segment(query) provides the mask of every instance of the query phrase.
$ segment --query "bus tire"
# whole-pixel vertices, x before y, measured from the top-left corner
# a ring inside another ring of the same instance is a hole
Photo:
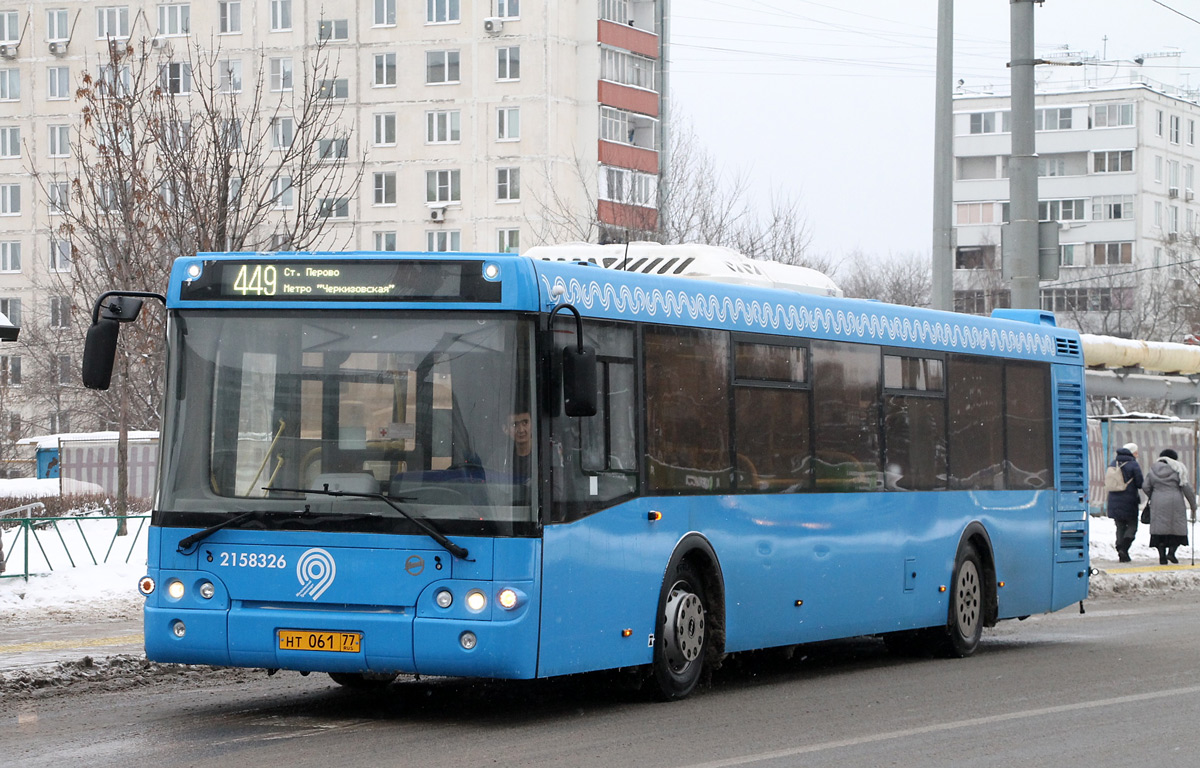
[[[985,588],[983,582],[984,571],[979,554],[973,545],[967,544],[961,548],[956,561],[951,585],[947,624],[941,634],[938,650],[945,656],[952,658],[962,658],[972,655],[979,645],[985,620]]]
[[[393,673],[357,673],[329,672],[329,676],[336,683],[347,688],[360,691],[380,691],[384,689],[394,681],[397,675]]]
[[[710,602],[702,579],[688,562],[682,561],[668,572],[661,591],[655,627],[655,641],[652,666],[653,674],[653,690],[657,697],[665,701],[684,699],[694,690],[701,677],[709,642],[708,622]]]

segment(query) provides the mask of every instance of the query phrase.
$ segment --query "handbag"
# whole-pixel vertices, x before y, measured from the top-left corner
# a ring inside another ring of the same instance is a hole
[[[1141,510],[1140,521],[1143,524],[1149,524],[1151,520],[1150,503],[1148,500]]]

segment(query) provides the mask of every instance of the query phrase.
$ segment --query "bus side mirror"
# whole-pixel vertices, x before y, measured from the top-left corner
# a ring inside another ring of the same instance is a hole
[[[589,417],[597,414],[597,363],[595,351],[588,347],[581,346],[577,348],[569,346],[563,349],[562,374],[565,414],[569,417]]]
[[[90,327],[86,336],[82,366],[82,378],[84,386],[90,389],[105,390],[109,388],[114,364],[119,332],[119,323],[116,319],[100,318]]]

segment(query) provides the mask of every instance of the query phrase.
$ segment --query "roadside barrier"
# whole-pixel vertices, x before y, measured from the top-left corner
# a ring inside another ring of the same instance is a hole
[[[120,559],[128,563],[138,544],[150,515],[45,517],[27,516],[44,506],[39,502],[0,513],[0,579],[22,578],[28,580],[30,576],[52,572],[56,569],[90,564],[97,565]],[[123,537],[119,534],[123,527],[129,532]],[[24,512],[24,517],[9,516]]]

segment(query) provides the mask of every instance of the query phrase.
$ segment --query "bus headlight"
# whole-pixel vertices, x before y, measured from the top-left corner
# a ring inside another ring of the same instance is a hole
[[[508,610],[512,610],[519,606],[521,601],[519,593],[515,590],[510,588],[504,588],[497,594],[497,601],[501,608]]]
[[[483,592],[479,590],[471,590],[466,596],[466,604],[469,610],[477,613],[481,611],[486,607],[487,599]]]
[[[451,606],[453,602],[453,595],[448,589],[442,589],[437,592],[435,596],[435,602],[437,606],[444,609]]]
[[[179,600],[184,596],[185,590],[183,583],[177,580],[172,580],[168,582],[167,589],[168,594],[172,599]]]

